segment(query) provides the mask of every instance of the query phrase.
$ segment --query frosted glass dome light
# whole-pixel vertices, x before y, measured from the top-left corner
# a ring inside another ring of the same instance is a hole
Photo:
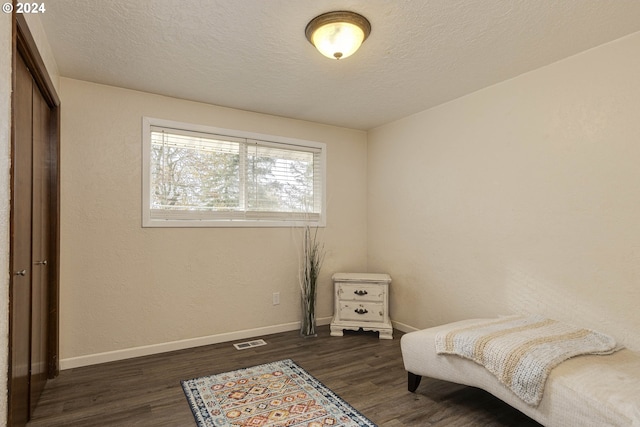
[[[316,17],[307,25],[305,32],[307,39],[325,56],[332,59],[342,59],[350,56],[356,52],[369,35],[371,30],[371,26],[368,20],[357,13],[345,11],[337,11],[323,14]]]

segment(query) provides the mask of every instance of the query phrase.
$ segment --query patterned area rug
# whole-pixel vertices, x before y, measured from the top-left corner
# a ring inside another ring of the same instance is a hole
[[[198,426],[203,427],[324,427],[332,426],[357,427],[377,427],[374,424],[290,359],[275,362],[215,375],[182,381],[182,386]]]

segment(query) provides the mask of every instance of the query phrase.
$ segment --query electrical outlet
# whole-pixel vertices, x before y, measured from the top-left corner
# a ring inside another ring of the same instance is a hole
[[[274,292],[272,296],[272,299],[273,305],[279,305],[280,303],[280,293],[278,292]]]

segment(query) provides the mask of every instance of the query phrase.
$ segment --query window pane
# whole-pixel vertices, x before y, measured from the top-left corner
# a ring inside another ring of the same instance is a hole
[[[234,210],[240,208],[241,193],[240,182],[240,144],[235,142],[154,131],[151,136],[151,209],[186,210]]]
[[[287,149],[253,145],[248,149],[247,172],[247,210],[270,212],[293,212],[308,213],[317,212],[314,203],[314,153]]]

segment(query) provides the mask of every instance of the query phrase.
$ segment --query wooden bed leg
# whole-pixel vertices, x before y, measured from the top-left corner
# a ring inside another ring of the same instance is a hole
[[[419,385],[422,377],[419,375],[414,374],[410,372],[408,372],[408,391],[413,392],[411,393],[415,392]]]

